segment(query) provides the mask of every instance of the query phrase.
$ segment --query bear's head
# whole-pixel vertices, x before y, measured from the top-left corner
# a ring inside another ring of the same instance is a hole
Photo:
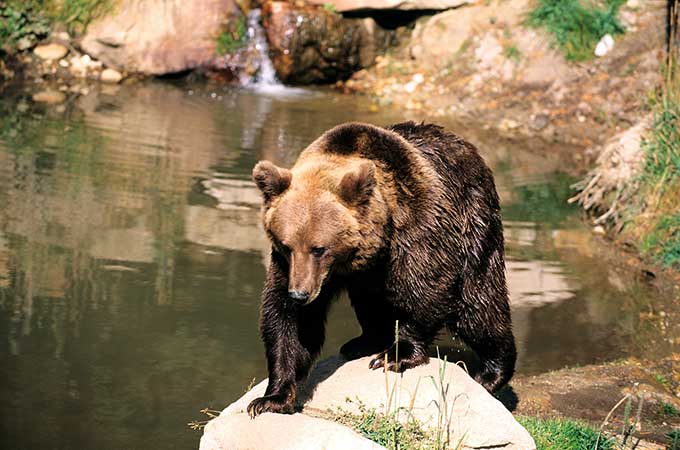
[[[286,259],[288,266],[288,291],[290,298],[301,304],[308,304],[315,300],[332,274],[355,270],[360,261],[367,261],[377,250],[371,239],[376,232],[372,231],[381,220],[375,217],[374,203],[382,204],[376,185],[376,171],[373,162],[363,159],[330,160],[326,158],[308,158],[300,162],[291,170],[281,168],[268,161],[260,161],[253,170],[253,179],[263,195],[263,223],[274,252]]]

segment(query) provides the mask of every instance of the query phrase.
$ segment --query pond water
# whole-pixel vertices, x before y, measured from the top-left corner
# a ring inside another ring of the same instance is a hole
[[[203,418],[201,408],[221,409],[244,392],[251,380],[267,376],[264,355],[257,329],[259,295],[265,274],[263,262],[268,246],[258,221],[259,196],[249,176],[255,162],[264,158],[290,166],[300,151],[323,131],[340,122],[355,120],[384,124],[423,117],[394,108],[373,113],[367,100],[320,91],[286,91],[267,94],[169,82],[154,82],[125,87],[105,87],[57,106],[44,107],[21,95],[0,100],[0,372],[0,448],[104,449],[197,448],[200,433],[189,429],[187,422]],[[495,172],[505,214],[509,281],[519,357],[518,372],[527,374],[656,351],[667,351],[654,329],[640,320],[655,295],[644,282],[619,276],[593,254],[590,234],[582,227],[578,211],[566,205],[571,180],[559,172],[568,160],[538,142],[508,142],[468,126],[445,124],[477,144]],[[326,353],[331,353],[359,331],[350,306],[340,301],[330,315]]]

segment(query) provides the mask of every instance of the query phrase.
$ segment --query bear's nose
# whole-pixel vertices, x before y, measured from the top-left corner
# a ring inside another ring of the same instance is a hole
[[[305,291],[299,291],[291,290],[293,291],[289,291],[289,294],[290,298],[300,303],[302,303],[306,302],[309,298],[309,293]]]

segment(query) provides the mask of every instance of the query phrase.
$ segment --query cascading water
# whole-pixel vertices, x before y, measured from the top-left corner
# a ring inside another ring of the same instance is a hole
[[[283,86],[277,79],[274,67],[269,57],[267,41],[265,31],[261,25],[261,13],[260,9],[253,9],[247,14],[248,36],[250,44],[259,56],[259,70],[253,79],[246,83],[246,86],[258,89],[279,88]]]

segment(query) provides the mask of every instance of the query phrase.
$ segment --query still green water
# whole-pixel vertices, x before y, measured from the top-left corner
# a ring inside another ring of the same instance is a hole
[[[371,112],[366,100],[319,91],[289,91],[267,94],[157,82],[125,87],[106,87],[50,108],[32,103],[28,94],[0,99],[0,448],[8,449],[196,449],[201,433],[188,429],[187,422],[202,418],[201,408],[221,409],[240,395],[252,379],[267,376],[264,355],[257,329],[259,295],[265,273],[263,262],[268,246],[258,221],[259,194],[248,177],[255,162],[263,158],[291,166],[298,152],[325,130],[341,122],[353,120],[384,124],[423,117],[396,109]],[[569,161],[535,143],[504,141],[473,128],[447,124],[478,145],[495,172],[504,210],[508,252],[508,271],[519,356],[519,373],[532,373],[649,352],[650,342],[660,353],[666,349],[656,330],[640,322],[640,312],[648,308],[654,294],[643,282],[622,278],[592,255],[590,234],[581,226],[577,211],[566,205],[570,180],[559,172]],[[330,315],[325,353],[331,353],[359,331],[349,305],[340,301]]]

